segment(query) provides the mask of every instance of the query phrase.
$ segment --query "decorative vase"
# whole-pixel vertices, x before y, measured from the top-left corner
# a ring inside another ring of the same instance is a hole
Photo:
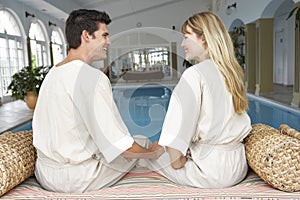
[[[32,91],[28,91],[26,94],[25,99],[24,99],[26,103],[29,108],[29,109],[34,110],[34,108],[35,108],[38,96],[33,92]]]

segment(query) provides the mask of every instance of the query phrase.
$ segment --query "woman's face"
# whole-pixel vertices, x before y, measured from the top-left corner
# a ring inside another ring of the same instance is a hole
[[[185,59],[189,61],[190,60],[195,60],[199,62],[201,62],[203,59],[205,53],[206,55],[206,52],[203,45],[205,42],[205,40],[203,36],[197,37],[196,32],[195,34],[189,26],[187,26],[186,29],[188,33],[184,34],[184,37],[182,42],[181,45],[184,49],[185,53]]]

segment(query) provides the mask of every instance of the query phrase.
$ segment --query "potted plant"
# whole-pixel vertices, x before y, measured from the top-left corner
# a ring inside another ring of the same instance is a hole
[[[239,64],[244,68],[245,62],[244,47],[245,44],[243,40],[245,39],[245,27],[243,26],[238,26],[240,27],[235,27],[232,29],[234,30],[229,33],[231,37],[233,45],[236,58]]]
[[[26,66],[12,76],[12,80],[8,87],[8,91],[11,91],[11,96],[16,100],[20,99],[25,101],[27,105],[30,109],[34,109],[40,87],[46,75],[49,71],[51,67],[52,66],[40,66],[34,67],[30,66]]]
[[[287,20],[293,16],[294,15],[296,15],[296,19],[300,20],[298,19],[300,19],[300,14],[299,7],[300,9],[300,4],[297,4],[289,13],[288,18],[287,16]]]

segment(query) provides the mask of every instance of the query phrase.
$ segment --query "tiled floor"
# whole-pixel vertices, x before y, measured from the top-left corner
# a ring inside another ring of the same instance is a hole
[[[13,128],[32,119],[33,113],[33,111],[29,109],[23,101],[14,101],[16,102],[7,103],[1,106],[0,107],[0,133]],[[280,85],[274,85],[274,92],[266,94],[261,94],[260,96],[267,98],[273,101],[278,102],[282,104],[290,107],[291,105],[293,91],[293,87],[289,87]],[[295,108],[298,109],[300,108]]]
[[[273,87],[274,92],[270,93],[260,94],[260,96],[264,97],[271,100],[275,101],[288,106],[291,106],[291,104],[293,97],[293,87],[291,86],[285,86],[277,84],[274,84],[274,89]]]
[[[0,107],[0,133],[5,132],[3,131],[9,130],[32,119],[33,113],[33,111],[29,109],[24,101],[17,100],[19,101],[16,101],[4,104],[1,106]]]

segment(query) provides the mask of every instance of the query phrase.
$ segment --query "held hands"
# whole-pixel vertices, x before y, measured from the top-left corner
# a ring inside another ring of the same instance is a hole
[[[123,152],[121,155],[126,158],[129,159],[137,158],[138,159],[142,158],[143,159],[156,159],[160,157],[163,153],[164,152],[164,148],[162,146],[158,145],[158,143],[157,141],[150,145],[148,149],[142,146],[135,142],[133,143],[132,147]]]
[[[181,156],[179,157],[175,160],[171,162],[171,164],[172,168],[176,170],[176,169],[180,169],[184,167],[186,162],[187,162],[187,158],[185,156]]]
[[[179,169],[184,167],[186,162],[187,162],[187,157],[182,155],[182,154],[179,150],[169,147],[167,147],[167,151],[169,154],[171,162],[171,165],[173,169]]]
[[[159,146],[158,141],[156,141],[152,144],[151,144],[148,150],[152,152],[153,156],[152,158],[150,157],[149,159],[156,159],[160,157],[164,152],[164,148],[160,145]]]

